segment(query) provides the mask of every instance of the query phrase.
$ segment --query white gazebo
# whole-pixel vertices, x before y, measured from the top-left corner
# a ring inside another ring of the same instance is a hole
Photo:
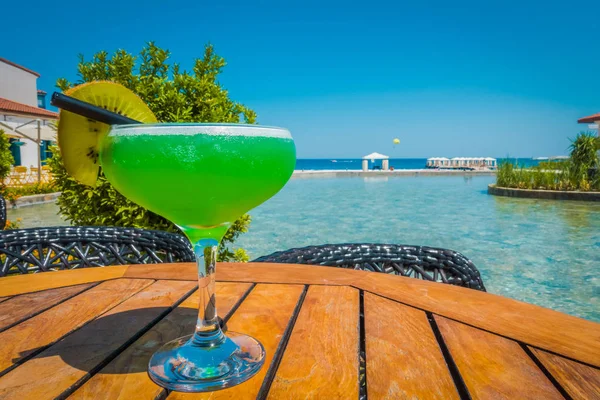
[[[457,167],[461,166],[464,161],[464,157],[455,157],[450,160],[451,166],[456,167]]]
[[[484,157],[484,163],[487,167],[492,169],[497,167],[497,160],[494,158],[490,157],[486,157],[485,159]]]
[[[448,166],[450,161],[448,158],[442,157],[433,157],[427,159],[426,167],[429,168],[438,168]]]
[[[454,157],[449,161],[449,165],[453,168],[486,169],[484,168],[492,169],[497,167],[497,161],[495,158],[487,157]]]
[[[362,168],[363,171],[368,171],[368,165],[369,159],[371,162],[375,162],[375,160],[383,160],[382,163],[382,169],[384,170],[388,170],[389,168],[389,156],[374,152],[363,157]]]

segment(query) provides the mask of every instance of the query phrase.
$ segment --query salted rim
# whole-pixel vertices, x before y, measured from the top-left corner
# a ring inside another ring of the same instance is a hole
[[[157,123],[155,124],[141,124],[113,125],[111,129],[111,135],[120,136],[151,135],[193,135],[202,134],[209,135],[232,136],[270,137],[291,139],[292,137],[289,131],[284,128],[246,124],[227,124],[205,123]]]

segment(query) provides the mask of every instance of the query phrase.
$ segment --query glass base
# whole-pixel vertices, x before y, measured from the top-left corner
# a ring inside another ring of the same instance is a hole
[[[249,379],[259,371],[265,361],[265,351],[262,345],[251,336],[229,331],[224,335],[219,329],[214,338],[204,338],[200,340],[192,335],[185,336],[169,342],[162,347],[151,357],[148,367],[148,374],[155,383],[170,390],[185,392],[201,392],[218,390],[239,384]]]

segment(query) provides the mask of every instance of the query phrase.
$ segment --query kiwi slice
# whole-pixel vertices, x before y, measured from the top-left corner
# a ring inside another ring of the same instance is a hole
[[[59,118],[58,131],[58,143],[65,168],[70,175],[82,184],[94,187],[98,178],[99,166],[99,145],[101,141],[109,132],[110,126],[61,109]],[[126,116],[143,123],[151,123],[158,121],[147,105],[132,91],[117,83],[106,81],[96,81],[79,85],[67,90],[64,94]]]

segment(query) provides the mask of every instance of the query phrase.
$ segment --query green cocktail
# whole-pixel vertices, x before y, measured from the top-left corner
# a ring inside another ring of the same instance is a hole
[[[101,162],[103,170],[113,186],[126,197],[175,223],[186,231],[201,228],[208,228],[231,223],[244,213],[262,203],[280,190],[290,177],[295,165],[295,146],[288,131],[276,128],[242,125],[162,124],[149,124],[145,125],[115,127],[101,145]]]
[[[214,276],[217,246],[231,223],[244,213],[266,201],[283,187],[292,174],[295,163],[295,147],[290,134],[286,129],[246,125],[193,124],[140,124],[113,126],[109,134],[100,144],[100,159],[104,173],[113,186],[129,199],[170,220],[182,228],[194,246],[198,266],[200,302],[198,321],[195,334],[168,343],[151,358],[149,365],[149,375],[155,382],[172,390],[191,391],[204,391],[227,387],[244,381],[255,374],[264,363],[264,350],[258,341],[246,335],[230,332],[225,336],[221,330],[217,316],[214,289]]]

